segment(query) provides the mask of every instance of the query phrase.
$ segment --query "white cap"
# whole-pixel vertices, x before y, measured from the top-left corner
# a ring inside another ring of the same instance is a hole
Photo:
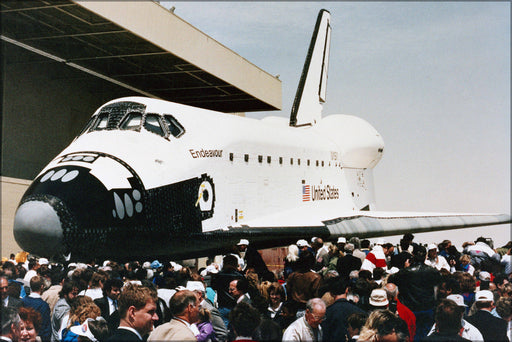
[[[346,243],[346,238],[344,237],[338,237],[337,242],[338,243]]]
[[[170,261],[172,262],[170,262],[174,269],[174,271],[178,271],[182,269],[183,268],[180,264]]]
[[[151,268],[151,263],[148,261],[147,261],[143,263],[142,268],[147,269]]]
[[[40,258],[38,262],[41,265],[48,265],[49,263],[48,259],[44,258]]]
[[[307,241],[303,239],[299,239],[301,240],[298,240],[296,244],[299,248],[307,246],[307,247],[311,247],[310,246],[307,242]]]
[[[458,294],[453,294],[449,295],[445,298],[454,301],[457,305],[462,307],[466,307],[468,306],[464,303],[464,299],[462,295]]]
[[[215,265],[210,264],[212,265],[208,265],[206,268],[207,273],[218,273],[219,271],[215,266]]]
[[[202,271],[201,271],[200,275],[203,276],[203,277],[208,275],[209,274],[215,274],[219,272],[219,270],[214,266],[216,265],[210,264]]]
[[[436,244],[431,243],[430,245],[429,243],[427,250],[435,250],[437,251],[438,249]]]
[[[246,239],[241,239],[239,243],[236,245],[249,245],[249,241]]]
[[[490,273],[485,271],[481,271],[479,274],[479,279],[483,281],[489,281],[491,280],[491,276]]]
[[[89,321],[93,321],[93,319],[92,318],[88,318],[82,325],[72,326],[70,329],[70,331],[78,335],[83,336],[84,336],[90,339],[91,341],[96,342],[98,341],[95,337],[91,332],[89,328]]]
[[[204,293],[205,292],[205,288],[203,283],[199,281],[187,281],[186,285],[186,289],[192,291],[199,291]]]
[[[311,243],[314,243],[317,238],[318,237],[312,237],[311,239]]]
[[[494,297],[492,292],[489,290],[480,290],[482,291],[478,291],[475,296],[475,301],[494,301]]]

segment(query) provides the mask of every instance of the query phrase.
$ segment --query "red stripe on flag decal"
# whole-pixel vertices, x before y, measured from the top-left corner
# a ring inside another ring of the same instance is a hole
[[[302,198],[303,202],[312,200],[311,199],[310,194],[310,186],[308,185],[303,185]]]

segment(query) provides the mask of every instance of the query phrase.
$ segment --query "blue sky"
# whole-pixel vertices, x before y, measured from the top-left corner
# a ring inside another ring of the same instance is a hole
[[[250,118],[276,114],[288,118],[318,11],[324,7],[332,13],[332,33],[327,98],[323,114],[351,114],[364,118],[380,132],[386,144],[384,157],[374,170],[377,209],[388,210],[510,213],[510,148],[511,144],[510,101],[510,2],[229,2],[162,2],[166,8],[176,6],[174,13],[268,73],[281,76],[283,92],[283,112],[247,113]],[[510,225],[497,226],[417,235],[426,242],[438,242],[447,237],[459,245],[481,235],[494,238],[496,245],[502,245],[511,239]]]

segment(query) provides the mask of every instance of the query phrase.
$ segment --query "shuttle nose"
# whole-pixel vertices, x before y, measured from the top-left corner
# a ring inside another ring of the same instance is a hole
[[[63,252],[64,248],[63,241],[63,229],[61,221],[56,211],[50,203],[39,201],[31,200],[21,204],[16,213],[14,223],[14,238],[22,249],[37,255],[50,257],[59,253]]]

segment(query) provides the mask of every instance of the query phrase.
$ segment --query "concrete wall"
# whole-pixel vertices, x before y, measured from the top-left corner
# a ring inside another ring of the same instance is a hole
[[[13,225],[15,212],[18,204],[22,196],[30,184],[30,181],[20,179],[5,177],[0,177],[1,181],[1,208],[2,216],[1,223],[2,227],[1,232],[1,257],[7,257],[8,259],[10,253],[15,253],[15,254],[21,250],[14,239],[12,227]]]
[[[1,175],[5,176],[32,180],[42,168],[64,148],[68,145],[84,126],[93,112],[102,104],[116,97],[135,95],[128,90],[91,76],[60,63],[38,56],[31,52],[7,43],[3,43],[3,95],[2,118],[2,156]]]

